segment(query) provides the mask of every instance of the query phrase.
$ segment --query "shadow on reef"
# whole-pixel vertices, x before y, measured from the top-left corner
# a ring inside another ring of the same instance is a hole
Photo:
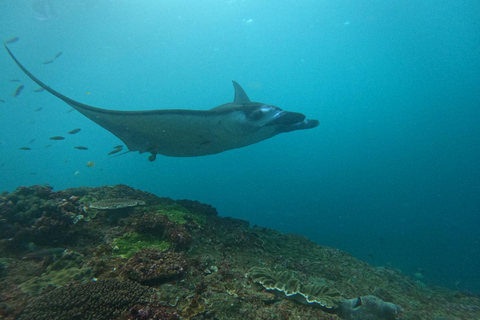
[[[0,197],[0,319],[203,319],[343,319],[347,320],[430,319],[480,319],[480,298],[438,288],[430,288],[403,275],[397,269],[375,268],[338,250],[318,245],[300,236],[283,234],[266,228],[250,227],[247,221],[219,217],[214,207],[194,201],[163,198],[122,185],[110,187],[69,189],[56,192],[45,186],[21,187],[11,193],[3,192]]]

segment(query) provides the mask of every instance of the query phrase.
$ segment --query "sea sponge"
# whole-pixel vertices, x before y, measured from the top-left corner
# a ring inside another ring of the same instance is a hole
[[[345,320],[393,320],[398,319],[402,312],[401,307],[389,302],[385,302],[376,296],[368,295],[352,299],[343,299],[340,304],[337,314]]]

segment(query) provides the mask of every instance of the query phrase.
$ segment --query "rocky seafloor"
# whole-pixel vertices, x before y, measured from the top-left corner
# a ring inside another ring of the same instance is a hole
[[[214,207],[194,201],[163,198],[122,185],[112,187],[78,188],[56,191],[47,186],[20,187],[12,193],[3,192],[0,197],[0,319],[272,319],[433,319],[437,320],[480,319],[480,296],[430,287],[413,280],[393,268],[376,268],[339,250],[318,245],[301,236],[281,233],[270,229],[249,226],[248,221],[219,217]]]

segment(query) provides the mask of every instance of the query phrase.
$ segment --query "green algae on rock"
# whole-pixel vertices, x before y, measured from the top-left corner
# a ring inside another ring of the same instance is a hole
[[[191,211],[179,204],[175,204],[173,205],[163,205],[157,207],[157,214],[165,215],[170,220],[179,224],[186,224],[190,220],[192,220],[200,226],[204,226],[206,223],[206,216],[190,212]]]
[[[140,200],[126,199],[120,199],[117,198],[113,199],[105,199],[94,202],[89,204],[89,208],[95,209],[108,210],[115,210],[129,207],[133,207],[143,205],[145,205],[145,201]]]
[[[316,305],[327,310],[335,310],[342,298],[341,294],[336,290],[332,289],[325,285],[303,284],[297,279],[293,277],[293,273],[289,270],[283,271],[275,271],[268,268],[254,267],[249,270],[248,275],[253,281],[262,285],[267,291],[272,291],[282,297],[293,300],[300,303],[308,305]]]
[[[60,258],[47,267],[45,272],[38,277],[34,277],[20,284],[22,291],[35,295],[39,294],[48,287],[60,287],[73,281],[82,282],[91,280],[93,276],[92,268],[86,267],[79,267],[82,263],[84,259],[84,256],[75,252],[65,252]]]
[[[164,251],[168,250],[171,246],[171,243],[159,238],[152,235],[146,234],[133,233],[128,233],[121,237],[113,240],[114,250],[114,255],[119,256],[126,259],[130,259],[133,255],[143,249],[148,248],[155,248]]]

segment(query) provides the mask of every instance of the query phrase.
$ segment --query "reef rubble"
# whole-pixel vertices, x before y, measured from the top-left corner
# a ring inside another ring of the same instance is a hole
[[[14,192],[3,192],[0,196],[0,319],[96,319],[144,320],[151,319],[309,319],[379,320],[402,319],[411,320],[480,319],[480,296],[422,285],[393,268],[376,268],[339,250],[316,244],[304,237],[255,226],[251,227],[247,221],[219,216],[214,207],[194,201],[163,198],[123,185],[89,188],[85,187],[54,191],[50,186],[18,187]]]

